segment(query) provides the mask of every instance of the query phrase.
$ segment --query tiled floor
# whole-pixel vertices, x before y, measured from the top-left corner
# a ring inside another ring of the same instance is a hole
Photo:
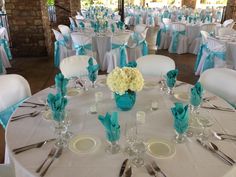
[[[13,59],[12,64],[12,68],[8,70],[8,73],[20,74],[21,75],[27,79],[30,85],[32,93],[33,94],[53,84],[54,84],[54,77],[57,72],[59,72],[59,70],[53,66],[53,59],[49,59],[48,57],[43,57],[45,58],[19,58]],[[176,66],[179,70],[179,74],[178,79],[179,80],[193,84],[199,79],[195,76],[193,72],[194,63],[196,58],[196,56],[191,54],[184,54],[180,55],[176,54],[169,54],[167,50],[160,50],[156,53],[159,55],[165,55],[175,60]],[[5,144],[4,143],[4,131],[1,127],[0,130],[0,162],[3,162]]]

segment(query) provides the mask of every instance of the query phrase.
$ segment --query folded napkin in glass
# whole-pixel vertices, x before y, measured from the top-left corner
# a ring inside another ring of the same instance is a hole
[[[174,69],[176,70],[171,70],[167,72],[166,77],[166,83],[168,87],[173,88],[176,82],[176,79],[179,72],[178,69]]]
[[[193,106],[199,106],[201,102],[202,98],[203,88],[200,82],[198,82],[193,86],[195,87],[191,88],[191,96],[190,101]]]

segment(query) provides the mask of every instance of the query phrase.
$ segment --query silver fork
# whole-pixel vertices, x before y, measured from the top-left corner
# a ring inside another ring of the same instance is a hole
[[[157,177],[154,170],[153,169],[149,164],[146,164],[145,167],[149,175],[156,177]]]
[[[17,116],[13,116],[12,119],[19,118],[20,117],[29,116],[36,113],[38,111],[34,111],[34,112],[23,114]]]
[[[45,175],[49,168],[56,158],[59,158],[61,156],[62,152],[63,149],[61,148],[59,149],[58,149],[56,153],[53,157],[51,161],[50,161],[48,165],[45,169],[40,175],[40,177],[43,177]]]
[[[36,172],[39,173],[42,168],[48,159],[53,157],[54,156],[56,152],[56,148],[54,146],[49,153],[46,158],[41,165],[37,168]]]
[[[166,177],[166,176],[158,166],[155,161],[152,161],[151,164],[154,170],[158,173],[159,172],[165,177]]]
[[[35,112],[37,111],[33,112],[27,115],[16,117],[11,119],[11,123],[13,121],[15,121],[26,118],[31,117],[35,117],[41,113],[39,112]]]

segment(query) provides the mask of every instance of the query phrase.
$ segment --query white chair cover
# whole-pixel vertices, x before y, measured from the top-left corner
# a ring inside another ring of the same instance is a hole
[[[205,44],[208,36],[209,36],[209,33],[205,31],[200,31],[200,37],[195,38],[189,47],[189,53],[191,53],[197,55],[199,51],[201,44],[205,43],[203,44]]]
[[[156,26],[154,27],[149,27],[148,32],[147,30],[146,41],[147,41],[149,50],[153,50],[156,51],[157,49],[156,43],[156,39],[157,33],[159,28]]]
[[[188,51],[188,38],[186,34],[186,25],[182,23],[176,22],[174,23],[172,23],[171,30],[172,33],[172,37],[170,45],[168,51],[171,53],[175,53],[180,54],[187,53]]]
[[[222,27],[224,28],[219,28],[218,31],[218,35],[220,36],[231,35],[236,33],[236,31],[233,29],[226,27]]]
[[[4,27],[1,27],[0,30],[0,38],[5,39],[8,41],[9,41],[9,37],[7,31],[8,30]]]
[[[206,70],[206,71],[202,73],[199,80],[202,84],[204,88],[208,91],[213,93],[224,99],[234,106],[236,109],[236,91],[235,93],[236,87],[236,71],[226,68],[214,68],[212,69]]]
[[[58,28],[63,36],[66,42],[67,42],[68,48],[72,48],[71,32],[70,28],[68,26],[64,25],[58,25]]]
[[[84,55],[82,55],[76,56],[78,55],[75,55],[64,59],[61,63],[60,65],[60,69],[63,75],[67,78],[78,77],[83,76],[87,76],[88,74],[87,68],[88,64],[88,60],[92,57]],[[97,64],[96,60],[94,60],[94,64]]]
[[[201,31],[205,31],[209,33],[210,34],[215,33],[216,28],[216,24],[214,23],[208,23],[210,24],[205,24],[201,25],[200,29]]]
[[[75,22],[73,18],[71,17],[69,17],[70,25],[71,30],[74,31],[77,29],[76,23]]]
[[[143,75],[152,76],[160,76],[164,75],[169,71],[175,69],[175,61],[170,58],[166,56],[160,55],[148,55],[141,57],[137,59],[137,67]]]
[[[165,23],[160,22],[160,28],[157,34],[156,42],[158,50],[159,49],[168,49],[171,41],[170,30],[169,31],[170,27],[170,19],[167,19],[163,18],[165,22]]]
[[[223,23],[223,27],[233,28],[233,27],[235,23],[233,19],[227,19],[229,20],[225,20]]]

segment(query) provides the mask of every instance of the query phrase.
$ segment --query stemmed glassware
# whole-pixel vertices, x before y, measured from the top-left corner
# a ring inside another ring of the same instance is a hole
[[[136,121],[128,120],[125,125],[125,134],[127,145],[127,147],[125,147],[124,152],[128,154],[129,156],[133,156],[134,154],[133,150],[131,149],[132,145],[135,141],[135,139],[137,136],[137,128]]]
[[[133,142],[131,147],[135,154],[135,156],[132,160],[132,162],[134,165],[135,166],[138,168],[143,166],[144,164],[144,160],[142,156],[146,151],[146,145],[144,141],[143,137],[138,136],[134,139],[136,140]]]
[[[165,78],[162,72],[161,75],[161,80],[159,81],[160,85],[160,91],[163,91],[161,92],[165,91],[166,87],[166,83]]]

